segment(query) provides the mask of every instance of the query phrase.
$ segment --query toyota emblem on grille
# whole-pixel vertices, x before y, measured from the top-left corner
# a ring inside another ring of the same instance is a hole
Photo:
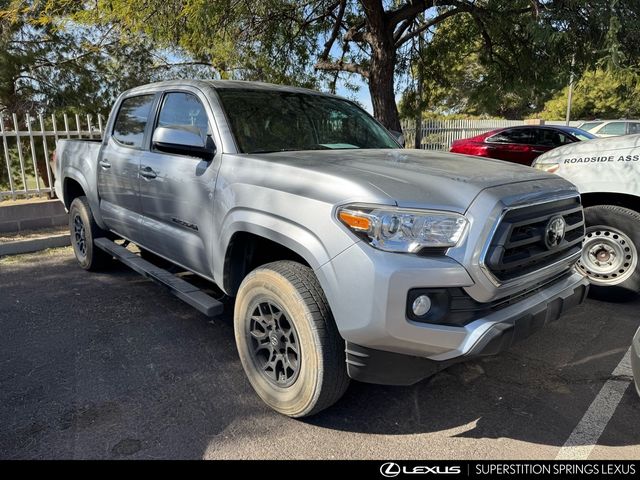
[[[566,222],[562,216],[555,216],[550,219],[545,228],[544,240],[545,246],[549,249],[553,249],[559,246],[565,236],[566,226]]]

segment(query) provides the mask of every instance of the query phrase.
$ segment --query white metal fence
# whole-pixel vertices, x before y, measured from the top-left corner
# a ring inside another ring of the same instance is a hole
[[[79,138],[96,139],[102,136],[104,119],[99,115],[66,115],[37,116],[29,115],[19,117],[15,114],[0,114],[0,133],[2,154],[0,156],[0,199],[15,198],[53,194],[53,176],[50,166],[50,156],[55,148],[55,142],[60,138]]]
[[[34,116],[28,115],[20,118],[16,115],[0,115],[0,137],[2,142],[0,160],[0,199],[26,197],[53,193],[53,177],[49,163],[56,141],[60,138],[100,138],[103,130],[104,118],[99,115],[68,115]],[[429,150],[448,150],[453,141],[477,135],[498,128],[516,126],[525,124],[524,120],[438,120],[430,119],[423,121],[421,129],[422,137],[421,148]],[[406,121],[402,124],[407,147],[413,148],[415,136],[415,124],[411,121]],[[564,124],[564,122],[546,122],[546,124]],[[574,126],[580,122],[570,122]]]
[[[444,120],[428,119],[422,121],[421,132],[421,148],[428,150],[449,150],[453,141],[478,135],[494,129],[514,126],[525,125],[525,120],[479,120],[475,119],[465,120]],[[405,143],[408,148],[413,148],[415,143],[415,122],[411,121],[405,121],[402,125],[405,138]],[[545,125],[565,125],[565,122],[559,121],[546,121]],[[570,122],[570,125],[575,126],[581,122]]]

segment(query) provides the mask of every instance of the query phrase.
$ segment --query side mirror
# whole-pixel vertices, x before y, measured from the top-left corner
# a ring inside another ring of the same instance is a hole
[[[151,147],[163,152],[198,157],[208,161],[212,160],[215,155],[216,151],[215,145],[209,136],[205,141],[199,133],[180,128],[159,127],[154,130]]]
[[[389,130],[392,135],[396,140],[402,147],[405,147],[405,139],[403,134],[404,133],[393,130]]]

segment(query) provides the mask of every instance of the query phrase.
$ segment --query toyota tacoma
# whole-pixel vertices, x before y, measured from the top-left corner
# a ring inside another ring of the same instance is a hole
[[[73,250],[82,269],[95,270],[116,257],[208,315],[220,314],[222,304],[175,272],[188,271],[216,284],[233,302],[233,323],[239,356],[250,383],[261,398],[277,411],[295,418],[313,414],[337,402],[351,380],[408,386],[457,361],[499,353],[584,300],[589,282],[573,267],[579,256],[585,228],[580,197],[574,185],[556,175],[495,160],[401,148],[395,137],[355,103],[341,98],[304,89],[235,81],[179,81],[143,85],[123,93],[116,101],[101,140],[59,140],[55,163],[55,191],[68,210]],[[124,247],[131,243],[138,246],[143,257]]]

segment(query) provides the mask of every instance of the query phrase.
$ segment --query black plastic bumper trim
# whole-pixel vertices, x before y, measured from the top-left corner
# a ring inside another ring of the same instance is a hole
[[[431,376],[450,365],[474,358],[498,354],[508,349],[515,343],[523,340],[540,329],[548,322],[556,321],[565,311],[584,302],[588,292],[588,285],[579,284],[571,291],[560,294],[539,305],[535,308],[513,318],[493,325],[466,354],[446,361],[436,361],[426,358],[368,348],[346,341],[346,362],[348,375],[353,379],[361,382],[388,385],[411,385]]]

